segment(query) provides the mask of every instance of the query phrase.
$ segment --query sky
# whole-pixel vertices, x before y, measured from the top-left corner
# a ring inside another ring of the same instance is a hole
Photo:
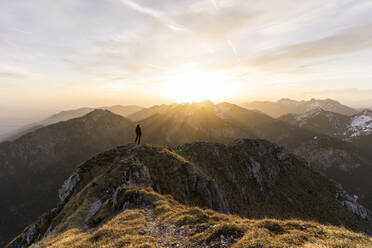
[[[68,0],[61,1],[43,0],[0,0],[0,132],[18,127],[61,110],[89,106],[101,106],[119,104],[135,104],[145,106],[162,103],[210,99],[214,101],[227,101],[238,103],[256,100],[276,100],[283,97],[296,99],[333,98],[354,107],[372,106],[372,0],[262,0],[258,1],[244,0]]]

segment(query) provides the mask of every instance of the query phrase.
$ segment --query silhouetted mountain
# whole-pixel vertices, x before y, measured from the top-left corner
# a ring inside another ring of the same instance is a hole
[[[62,181],[74,170],[75,165],[84,161],[96,153],[120,144],[126,143],[132,140],[133,125],[129,120],[105,110],[95,110],[82,117],[47,126],[25,135],[15,141],[0,143],[0,197],[1,201],[0,208],[1,215],[0,236],[1,241],[7,240],[23,227],[31,222],[35,217],[56,203],[55,193]]]
[[[270,117],[258,111],[247,110],[236,105],[228,103],[214,104],[208,100],[200,103],[163,105],[142,110],[129,117],[137,121],[145,117],[141,122],[144,142],[168,145],[179,145],[186,142],[205,141],[229,143],[238,138],[258,138],[267,139],[287,147],[296,154],[305,158],[309,166],[325,173],[332,178],[342,183],[347,190],[359,196],[361,202],[372,207],[371,179],[372,173],[370,163],[371,159],[367,154],[348,142],[301,128]],[[31,165],[42,168],[49,168],[41,170],[45,179],[36,181],[41,193],[38,197],[44,197],[50,199],[49,191],[44,194],[42,189],[46,190],[53,189],[58,179],[54,181],[55,176],[73,172],[70,166],[60,166],[71,160],[69,165],[85,160],[94,153],[113,146],[134,140],[134,123],[126,119],[106,111],[95,111],[83,117],[45,127],[24,136],[14,142],[7,142],[0,145],[4,160],[0,159],[1,167],[6,167],[8,171],[14,171],[13,177],[9,179],[3,188],[4,194],[8,193],[16,187],[11,185],[18,181],[17,186],[22,185],[21,180],[35,180],[39,177],[28,177],[33,169],[24,169]],[[30,199],[31,195],[27,190],[25,194],[19,194],[19,198],[4,206],[7,209],[15,209],[20,206],[24,209],[23,202],[28,202],[27,208],[32,205]],[[28,216],[19,216],[25,223],[33,216],[53,204],[53,199],[38,206],[38,210],[26,212]],[[99,118],[95,121],[89,117],[93,113],[105,113],[105,117]],[[9,221],[14,225],[19,224],[11,219],[22,210],[12,210],[15,214],[9,215]],[[89,125],[76,126],[76,120],[85,120],[87,117]],[[46,131],[52,127],[56,127],[53,132]],[[5,234],[12,229],[0,231]],[[16,180],[12,178],[22,178]]]
[[[321,108],[327,111],[333,112],[345,115],[352,115],[357,113],[357,110],[341,104],[335,100],[329,99],[322,100],[318,99],[312,99],[308,101],[297,101],[289,99],[282,99],[276,102],[264,101],[257,101],[240,104],[244,107],[250,109],[255,109],[263,112],[271,116],[276,118],[283,115],[290,114],[300,114],[305,113],[312,110]]]
[[[178,105],[179,104],[175,104],[169,105],[163,104],[161,105],[156,105],[149,108],[145,108],[130,115],[128,115],[128,118],[135,122],[138,121],[145,119],[155,114],[161,113],[165,113],[170,109],[173,107]]]
[[[97,109],[109,110],[111,112],[121,116],[125,117],[143,109],[144,108],[139,106],[133,105],[124,106],[118,105],[113,106],[104,107],[96,108],[82,108],[71,110],[63,111],[51,116],[44,120],[27,126],[21,129],[16,131],[4,138],[6,140],[12,141],[26,134],[36,130],[42,127],[63,121],[66,121],[75,118],[81,117]]]
[[[352,230],[369,232],[372,216],[370,211],[357,203],[355,198],[348,194],[338,185],[307,167],[306,162],[279,146],[263,140],[239,140],[229,145],[202,142],[182,145],[171,149],[166,147],[145,145],[141,146],[130,144],[99,154],[78,167],[76,171],[66,180],[59,192],[60,201],[56,208],[43,215],[10,243],[8,247],[25,247],[35,243],[35,247],[106,247],[157,247],[228,247],[235,243],[240,247],[263,247],[273,244],[277,247],[292,247],[303,246],[310,240],[312,245],[323,245],[324,240],[333,247],[344,244],[366,247],[372,245],[372,238],[335,227],[318,224],[323,223],[346,227]],[[234,214],[253,219],[248,220],[226,214]],[[208,208],[225,214],[221,214],[200,208]],[[281,235],[286,235],[283,239],[277,240]],[[259,220],[268,217],[280,220],[268,219]],[[313,220],[306,222],[300,220]]]

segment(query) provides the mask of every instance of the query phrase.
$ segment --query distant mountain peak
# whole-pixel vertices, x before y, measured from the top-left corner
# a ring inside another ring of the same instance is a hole
[[[357,113],[356,110],[340,103],[332,99],[317,99],[313,98],[307,101],[305,100],[300,101],[292,100],[287,98],[283,98],[276,102],[272,102],[268,101],[264,102],[259,101],[244,103],[241,105],[249,109],[256,109],[261,111],[273,117],[279,117],[283,115],[290,114],[303,114],[309,111],[320,108],[324,109],[324,110],[341,114],[350,116]]]
[[[204,100],[198,103],[201,105],[211,106],[215,105],[211,100],[207,99],[205,100]]]
[[[102,109],[96,109],[83,116],[79,118],[92,118],[93,120],[97,120],[105,118],[105,119],[116,118],[125,118],[112,112],[108,110]]]
[[[87,114],[86,116],[99,116],[113,114],[113,113],[107,110],[103,109],[94,109],[94,110]]]

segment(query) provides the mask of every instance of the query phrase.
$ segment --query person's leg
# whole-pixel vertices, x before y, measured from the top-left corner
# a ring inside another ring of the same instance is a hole
[[[140,134],[138,137],[138,144],[140,144],[141,136]]]
[[[138,135],[136,135],[135,143],[137,143],[138,137]]]

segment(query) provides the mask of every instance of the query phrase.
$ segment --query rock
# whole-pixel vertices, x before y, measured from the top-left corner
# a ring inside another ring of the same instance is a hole
[[[334,184],[336,191],[336,199],[341,205],[345,207],[350,211],[361,218],[362,219],[367,220],[372,226],[372,212],[363,206],[358,203],[357,202],[358,196],[354,195],[353,196],[349,194],[343,189],[341,185],[336,183],[332,180],[329,180]]]
[[[36,224],[32,224],[30,228],[26,231],[25,236],[26,241],[28,245],[32,243],[35,238],[35,237],[37,234]]]
[[[101,200],[99,199],[98,199],[94,201],[91,206],[89,210],[87,215],[86,216],[84,223],[86,227],[88,227],[88,223],[91,218],[100,210],[103,204]]]
[[[277,158],[281,161],[288,159],[290,156],[288,150],[287,150],[283,148],[282,148],[278,154],[277,153]]]
[[[71,194],[78,183],[80,181],[79,170],[78,170],[74,173],[66,180],[58,191],[59,195],[60,202],[64,202]]]

